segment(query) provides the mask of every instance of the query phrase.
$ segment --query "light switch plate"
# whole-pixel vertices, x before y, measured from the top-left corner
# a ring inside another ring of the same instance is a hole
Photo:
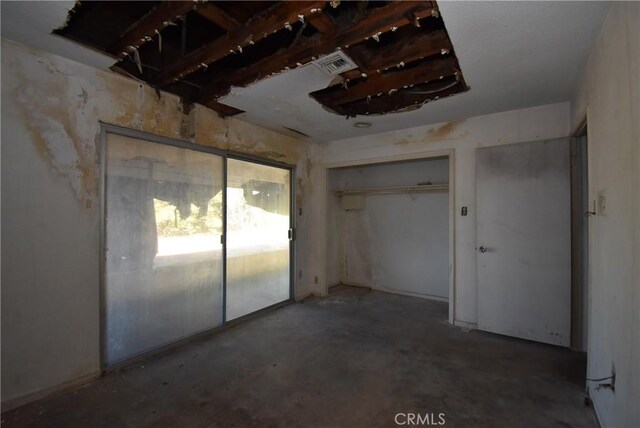
[[[605,191],[603,190],[598,193],[598,202],[597,200],[598,207],[598,214],[604,216],[606,215],[606,198]]]

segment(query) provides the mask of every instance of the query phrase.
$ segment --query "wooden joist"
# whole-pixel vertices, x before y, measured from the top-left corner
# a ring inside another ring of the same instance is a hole
[[[196,7],[196,12],[221,28],[228,31],[239,28],[241,24],[234,18],[227,13],[214,3],[209,2]]]
[[[230,31],[225,35],[206,44],[190,53],[160,73],[159,82],[161,86],[170,83],[177,78],[190,74],[205,65],[210,64],[236,51],[240,52],[241,48],[258,41],[277,31],[282,30],[286,25],[290,25],[299,20],[301,16],[306,16],[325,6],[326,1],[285,1],[277,4],[237,28]]]
[[[399,71],[371,76],[359,83],[346,89],[341,85],[337,85],[309,94],[314,98],[321,103],[328,106],[332,106],[345,104],[365,98],[371,95],[382,94],[395,91],[409,85],[433,81],[442,78],[453,75],[456,71],[456,63],[454,59],[450,58],[437,58],[422,63],[406,70],[399,69]]]
[[[220,117],[227,117],[236,115],[244,112],[244,111],[228,105],[220,103],[216,101],[212,101],[208,103],[207,102],[206,106],[217,112]]]
[[[145,43],[156,36],[156,30],[159,31],[163,29],[166,23],[170,22],[178,17],[186,15],[197,4],[193,1],[165,1],[152,9],[129,29],[110,50],[114,54],[120,59],[133,50],[129,47],[138,47]]]
[[[333,32],[338,31],[338,27],[337,26],[330,15],[326,13],[316,13],[311,15],[307,18],[310,24],[320,33],[325,34]]]
[[[230,3],[185,0],[147,3],[133,2],[123,7],[124,2],[106,9],[97,2],[83,2],[82,13],[74,13],[62,31],[67,37],[119,57],[115,70],[143,80],[158,88],[177,94],[188,104],[199,103],[209,107],[225,117],[243,112],[218,101],[234,86],[242,87],[267,77],[293,69],[341,49],[351,58],[357,67],[342,73],[333,80],[331,86],[310,95],[330,110],[342,115],[375,114],[411,110],[431,100],[468,90],[436,2],[403,0],[376,2],[343,2],[315,1],[281,1]],[[150,44],[162,31],[162,44],[156,47]],[[166,29],[170,23],[177,24],[176,28]],[[185,25],[186,16],[195,17]]]
[[[393,43],[386,45],[380,49],[374,51],[367,49],[362,45],[355,45],[349,49],[349,53],[352,57],[361,67],[361,71],[368,74],[389,68],[397,66],[401,60],[405,64],[407,64],[428,57],[450,52],[452,48],[449,38],[444,30],[438,30],[431,32],[419,32],[415,36],[408,38],[403,38]]]
[[[340,114],[350,116],[383,114],[398,111],[406,111],[418,108],[430,101],[440,98],[444,98],[455,94],[464,92],[468,90],[463,81],[457,81],[455,76],[450,76],[437,81],[407,89],[401,89],[391,94],[384,94],[380,96],[374,96],[370,99],[362,99],[347,104],[328,107]]]
[[[415,18],[421,19],[431,17],[433,9],[431,2],[398,1],[372,10],[367,13],[358,21],[343,31],[321,34],[311,39],[303,41],[291,48],[284,48],[276,54],[257,62],[253,65],[214,79],[208,86],[202,89],[199,95],[199,102],[205,103],[227,93],[231,86],[245,86],[259,79],[281,71],[287,67],[295,68],[298,63],[304,64],[321,55],[333,52],[339,47],[346,47],[363,41],[364,37],[384,37],[383,33],[393,30],[408,24],[413,24]]]

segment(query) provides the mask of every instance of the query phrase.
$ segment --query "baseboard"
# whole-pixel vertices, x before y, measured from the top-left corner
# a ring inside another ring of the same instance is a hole
[[[475,323],[458,320],[454,320],[454,326],[469,329],[477,329],[477,324]]]
[[[412,297],[429,300],[448,303],[448,298],[424,294],[420,294],[416,293],[406,292],[390,289],[370,287],[372,290],[386,293]]]
[[[294,300],[297,302],[300,302],[312,297],[319,297],[317,293],[313,292],[309,292],[305,294],[304,295],[296,296]]]
[[[16,398],[4,401],[0,404],[2,413],[9,411],[30,403],[47,398],[69,392],[96,380],[101,377],[101,373],[99,370],[76,379],[51,387],[35,391]]]
[[[371,288],[370,286],[357,283],[345,282],[341,282],[332,287],[333,288],[341,285],[344,286],[359,288],[367,289],[368,290],[372,290],[372,286]]]
[[[448,298],[430,295],[407,292],[391,289],[373,286],[372,285],[355,283],[347,282],[343,282],[333,286],[343,285],[353,287],[364,288],[364,289],[393,294],[406,296],[442,302],[448,302]]]
[[[587,389],[587,395],[588,395],[591,402],[591,406],[594,412],[595,417],[597,424],[598,422],[599,427],[603,427],[605,426],[603,423],[597,408],[596,402],[591,395],[589,389]]]

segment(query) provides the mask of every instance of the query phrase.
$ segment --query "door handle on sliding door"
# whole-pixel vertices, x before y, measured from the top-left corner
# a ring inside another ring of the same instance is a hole
[[[291,228],[288,231],[288,239],[291,241],[295,240],[295,229]]]
[[[487,247],[485,246],[480,246],[479,249],[479,251],[483,253],[487,252]]]

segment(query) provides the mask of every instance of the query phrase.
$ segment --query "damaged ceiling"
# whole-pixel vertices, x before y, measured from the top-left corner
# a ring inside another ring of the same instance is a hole
[[[311,96],[330,92],[327,88],[341,83],[339,79],[309,63],[280,72],[280,62],[271,77],[260,73],[256,81],[244,87],[232,87],[229,93],[217,99],[218,104],[230,107],[229,112],[245,111],[234,117],[287,134],[300,135],[288,129],[301,132],[318,141],[331,141],[494,113],[571,100],[578,84],[587,56],[609,7],[609,2],[578,2],[442,1],[438,7],[467,85],[473,89],[425,105],[418,109],[391,114],[373,114],[376,102],[373,96],[368,105],[371,116],[348,117],[331,112]],[[76,7],[75,1],[4,1],[0,2],[3,37],[104,70],[119,62],[117,54],[76,42],[51,32],[64,26],[68,12]],[[104,12],[106,25],[97,22],[91,29],[91,38],[126,31],[159,2],[125,6],[133,2],[97,2],[112,6]],[[144,48],[157,53],[161,42],[165,62],[182,49],[178,36],[185,30],[189,35],[186,50],[193,50],[197,41],[214,35],[197,35],[198,28],[189,25],[190,20],[203,22],[205,12],[189,9],[186,30],[170,23],[162,32],[162,41],[155,36],[138,50],[142,56]],[[268,37],[273,41],[261,47],[265,56],[273,56],[282,47],[274,40],[285,39],[280,43],[292,43],[303,25],[296,17],[290,32],[286,27]],[[225,6],[241,20],[248,19],[261,8],[271,7],[277,3],[254,2],[208,2],[214,5]],[[377,59],[399,31],[420,32],[419,28],[408,23],[395,31],[381,34],[377,43],[371,36],[361,44],[380,49],[373,59]],[[447,76],[433,84],[435,88],[423,85],[403,89],[402,96],[408,98],[415,92],[447,91],[446,86],[454,82]],[[232,61],[250,61],[250,57],[243,55],[259,44],[255,42],[240,53],[215,62],[216,67],[230,66]],[[135,76],[139,72],[134,57],[119,63],[120,72]],[[351,2],[343,2],[335,9],[325,3],[323,16],[347,12],[340,8],[358,8]],[[315,34],[316,29],[309,22],[294,47]],[[185,91],[181,95],[196,94],[198,88],[189,83],[176,84]],[[142,69],[149,76],[158,71],[158,63],[151,62]],[[357,61],[357,43],[344,50]],[[137,17],[131,12],[122,17],[122,7],[139,8]],[[369,128],[355,128],[354,123],[364,121],[370,123]],[[435,19],[423,17],[420,21],[422,28]],[[108,45],[109,40],[99,38],[91,43]],[[239,69],[244,76],[255,72],[253,67],[249,70]],[[116,15],[128,22],[113,24]],[[438,37],[424,32],[419,37]],[[226,19],[218,15],[209,15],[215,19]],[[371,3],[368,8],[384,5]],[[447,59],[436,55],[433,59]]]
[[[66,25],[55,33],[109,54],[116,58],[113,70],[145,81],[154,87],[180,95],[186,104],[199,103],[208,106],[226,117],[244,112],[221,101],[234,87],[243,87],[270,76],[313,63],[332,77],[328,86],[314,91],[309,95],[328,111],[341,116],[374,115],[418,109],[425,103],[468,90],[436,2],[426,1],[376,1],[346,2],[334,1],[228,2],[176,1],[164,2],[79,2],[71,11]]]

